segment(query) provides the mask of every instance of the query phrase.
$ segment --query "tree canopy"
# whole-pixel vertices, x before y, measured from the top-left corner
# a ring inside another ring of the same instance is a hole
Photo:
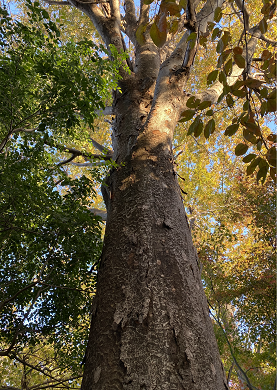
[[[102,247],[102,221],[91,210],[99,200],[96,188],[110,164],[109,141],[100,134],[105,122],[97,116],[109,105],[120,78],[134,70],[137,49],[151,39],[158,48],[161,58],[166,61],[179,50],[184,54],[184,70],[194,64],[186,101],[180,116],[173,145],[179,178],[194,240],[203,267],[202,276],[219,345],[231,389],[241,389],[246,382],[250,388],[272,389],[274,385],[274,303],[275,297],[274,261],[276,248],[274,237],[276,154],[276,134],[272,132],[276,107],[276,44],[275,5],[267,1],[256,3],[251,14],[243,1],[227,2],[213,10],[207,29],[195,27],[203,1],[194,10],[187,1],[141,2],[140,19],[136,21],[136,11],[131,1],[126,1],[121,21],[120,45],[109,31],[106,38],[99,25],[102,17],[111,18],[116,10],[107,5],[71,2],[87,14],[90,6],[95,14],[97,44],[82,34],[75,40],[50,15],[54,8],[44,9],[37,3],[26,2],[27,20],[13,19],[5,7],[1,7],[0,108],[1,217],[0,222],[1,254],[1,324],[2,388],[12,387],[25,389],[67,386],[78,386],[88,333],[91,299],[95,292],[95,275]],[[91,138],[93,129],[101,141],[102,147]],[[41,375],[51,381],[46,385],[42,384]],[[65,11],[59,9],[58,13],[65,18]],[[112,115],[108,124],[113,125]]]

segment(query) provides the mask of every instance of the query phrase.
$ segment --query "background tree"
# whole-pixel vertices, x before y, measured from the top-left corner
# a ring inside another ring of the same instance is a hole
[[[2,387],[28,388],[64,386],[74,387],[82,375],[81,361],[85,351],[85,342],[88,336],[90,302],[95,292],[95,268],[102,247],[100,219],[90,210],[96,195],[93,187],[99,180],[100,169],[90,168],[90,175],[70,176],[70,167],[65,169],[65,163],[83,156],[89,161],[104,161],[108,159],[106,153],[92,154],[91,148],[76,150],[82,139],[87,139],[97,111],[103,108],[106,100],[110,98],[109,88],[116,88],[118,60],[113,64],[102,58],[105,53],[93,43],[85,39],[76,43],[69,39],[63,42],[59,39],[60,31],[44,9],[27,1],[28,23],[12,19],[5,7],[1,8],[1,30],[0,77],[1,93],[0,123],[1,145],[0,163],[1,201],[0,235],[1,249],[0,263],[1,271],[1,316],[0,355],[7,358],[2,360],[0,382]]]

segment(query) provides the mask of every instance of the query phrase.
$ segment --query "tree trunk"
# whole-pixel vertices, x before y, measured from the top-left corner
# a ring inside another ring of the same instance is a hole
[[[224,390],[228,388],[219,355],[200,276],[197,254],[193,245],[176,175],[171,145],[174,129],[183,106],[177,97],[184,81],[178,85],[178,78],[174,80],[172,91],[167,86],[167,94],[160,94],[156,92],[153,100],[153,79],[149,78],[146,85],[130,77],[129,82],[121,86],[122,93],[115,98],[116,120],[113,135],[118,168],[113,169],[107,181],[108,191],[107,222],[103,253],[98,276],[97,292],[93,304],[92,320],[82,387],[83,390],[114,390],[118,389],[139,390],[183,389],[190,390]]]

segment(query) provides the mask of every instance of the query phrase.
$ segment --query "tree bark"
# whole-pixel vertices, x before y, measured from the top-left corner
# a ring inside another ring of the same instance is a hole
[[[171,144],[174,130],[183,104],[178,89],[182,88],[184,80],[179,80],[175,73],[171,73],[172,89],[167,82],[166,93],[162,88],[163,71],[159,73],[159,79],[156,84],[154,75],[143,83],[134,76],[121,85],[122,94],[115,99],[116,124],[113,131],[116,157],[119,166],[112,171],[106,183],[107,221],[103,252],[98,275],[97,292],[93,304],[91,327],[82,386],[82,390],[113,390],[117,389],[140,390],[164,389],[209,390],[224,390],[228,389],[211,322],[201,280],[197,255],[192,243],[190,230],[183,205],[179,186],[177,181]],[[153,97],[153,84],[157,86]]]

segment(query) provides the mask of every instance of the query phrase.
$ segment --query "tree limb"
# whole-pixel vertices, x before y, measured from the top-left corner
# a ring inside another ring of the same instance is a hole
[[[127,35],[134,44],[135,40],[135,34],[137,23],[136,14],[135,5],[133,0],[125,0],[124,6],[125,10],[125,15],[124,19],[126,22],[126,33]]]
[[[249,29],[249,13],[244,3],[244,0],[235,0],[235,2],[236,4],[243,14],[243,23],[245,26],[245,30],[248,31]]]
[[[95,112],[98,116],[102,115],[106,116],[107,115],[113,115],[114,113],[113,107],[112,106],[108,106],[107,108],[106,106],[104,110],[100,109],[95,111]]]
[[[212,316],[217,323],[221,329],[228,345],[228,346],[234,362],[239,371],[243,376],[243,378],[250,390],[258,390],[256,387],[251,384],[248,377],[246,373],[239,364],[235,356],[231,345],[225,330],[221,323],[220,319],[218,318],[210,311],[211,316]],[[209,304],[211,308],[213,307]]]
[[[96,208],[89,208],[89,212],[90,211],[97,216],[101,217],[105,222],[107,219],[107,212],[105,210],[101,210]]]
[[[102,145],[100,144],[92,138],[90,137],[89,141],[93,144],[94,147],[103,153],[104,153],[109,156],[112,157],[113,153],[113,150],[109,149],[108,149]]]
[[[43,1],[50,5],[67,5],[72,6],[69,1],[63,1],[47,0],[48,1],[44,0]]]

